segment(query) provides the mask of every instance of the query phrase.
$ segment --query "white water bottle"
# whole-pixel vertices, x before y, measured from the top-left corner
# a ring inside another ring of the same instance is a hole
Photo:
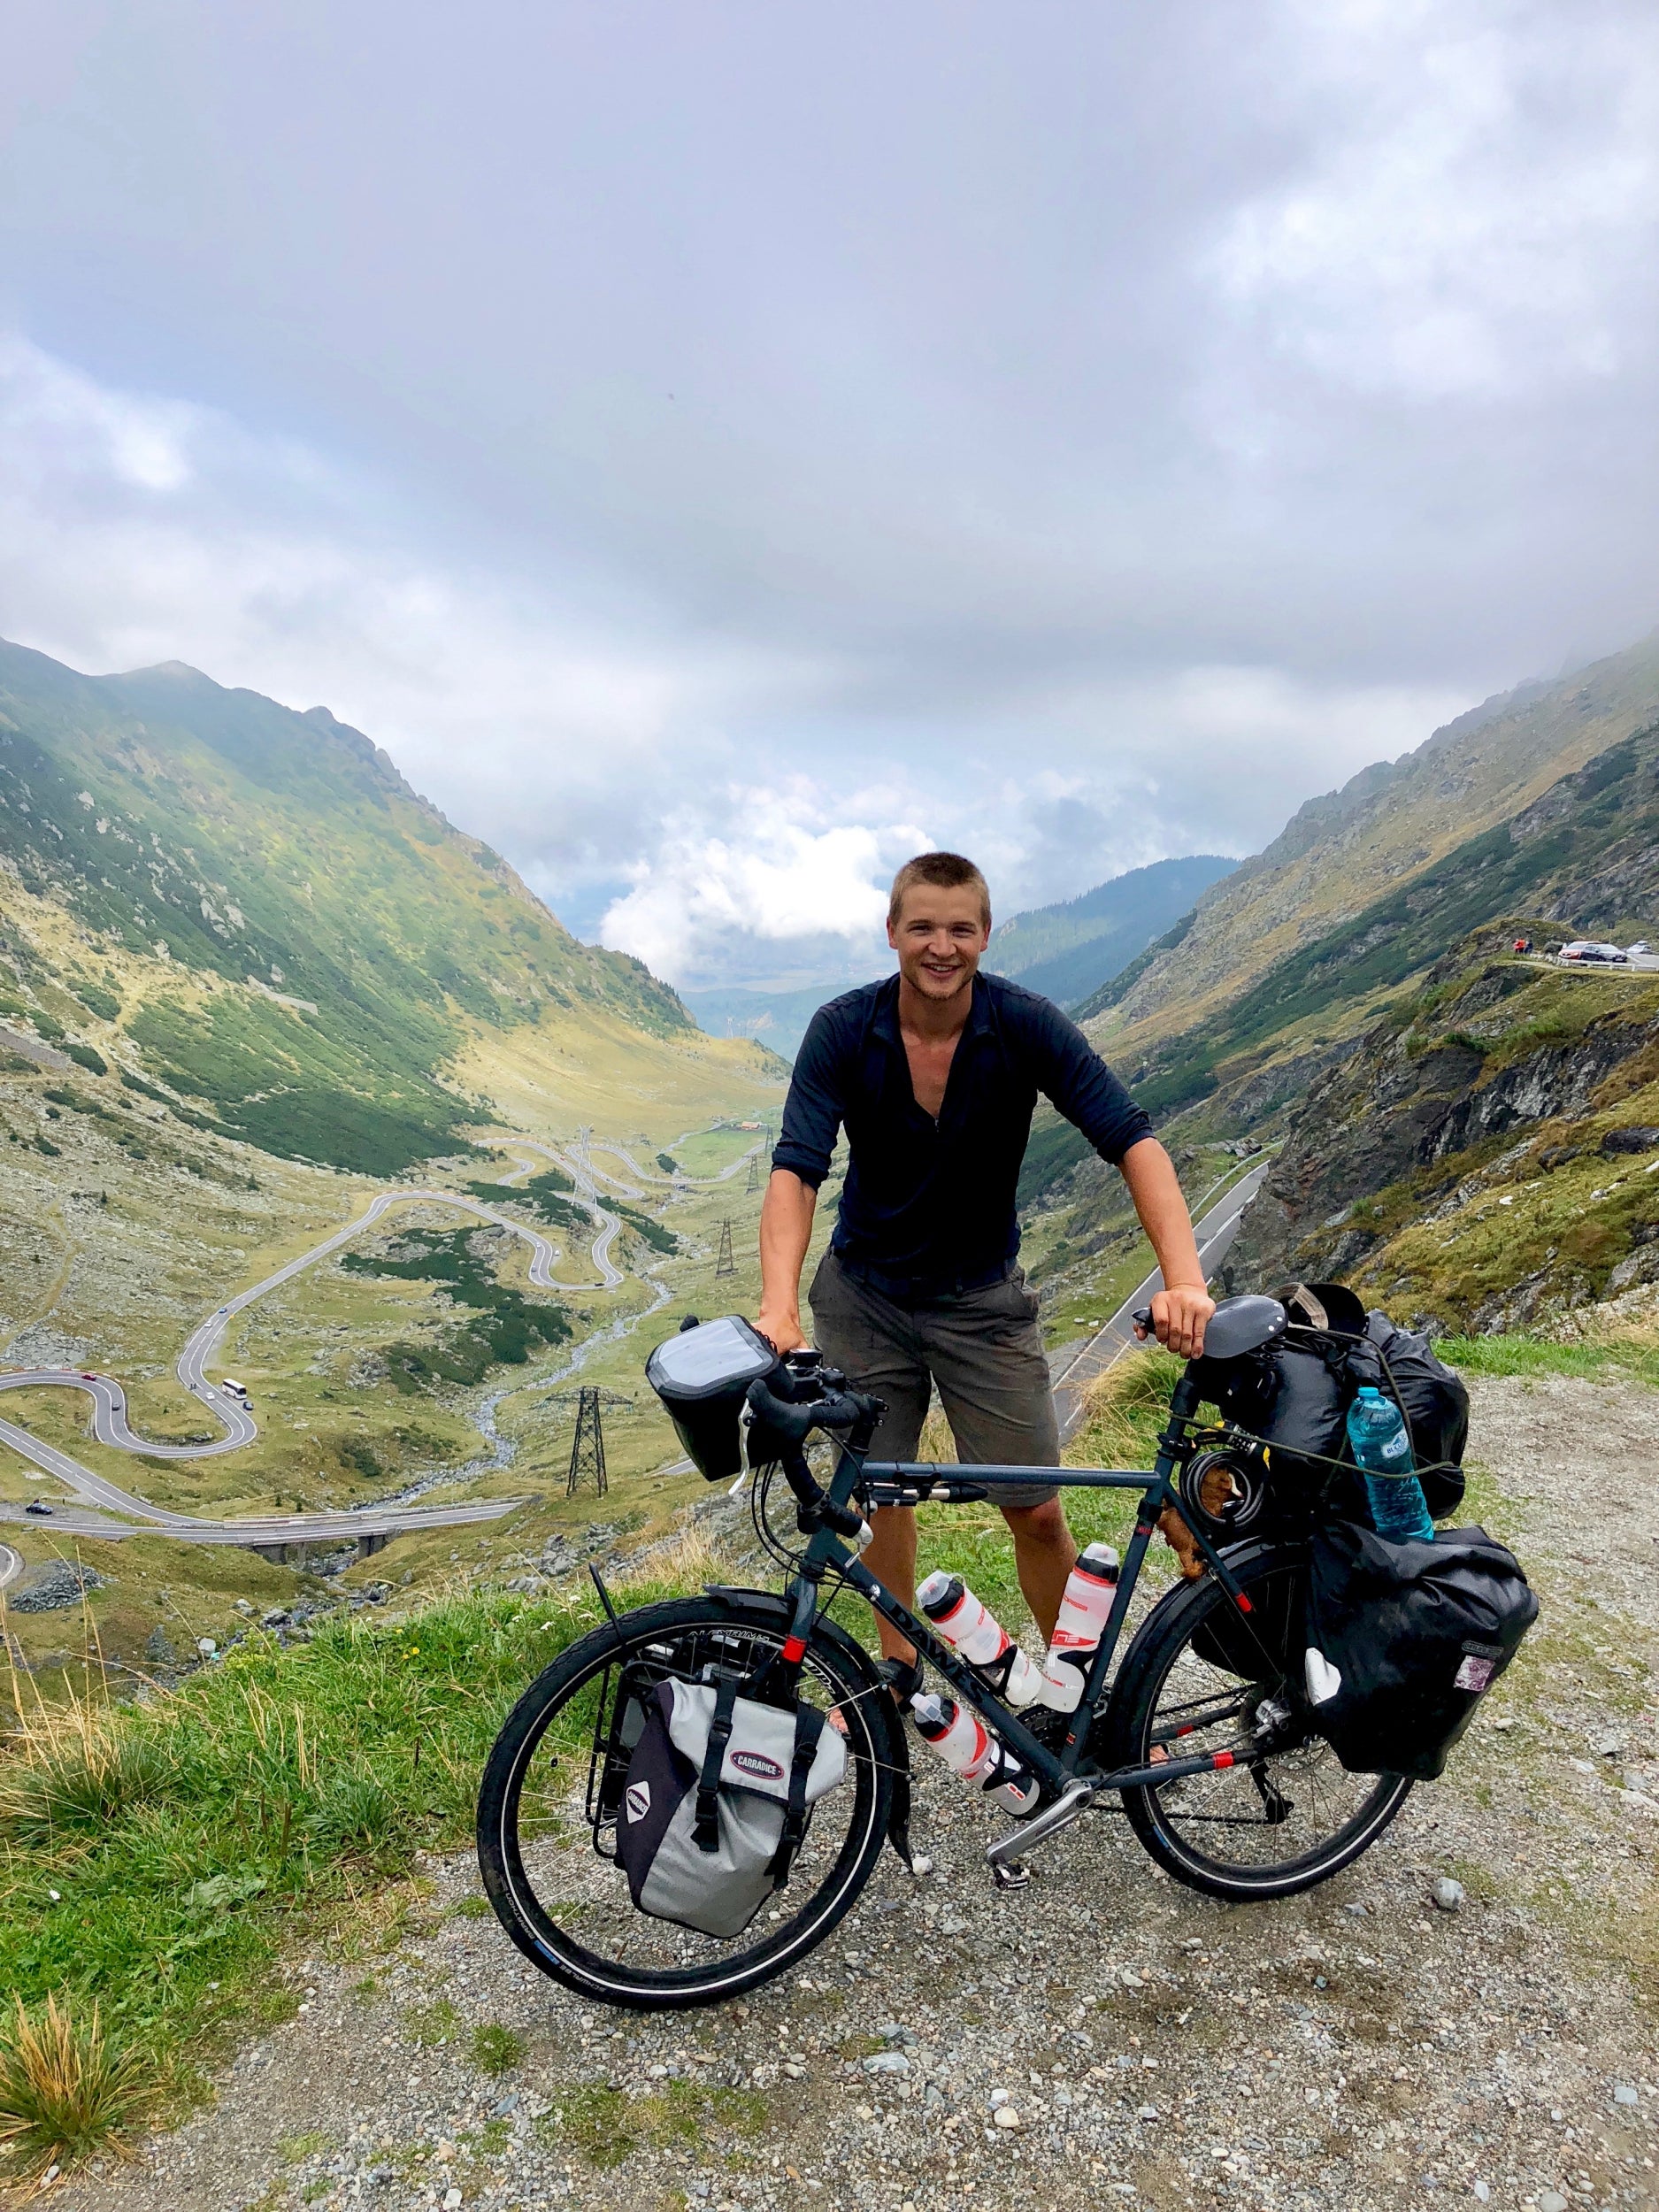
[[[1087,1673],[1103,1634],[1118,1587],[1119,1566],[1118,1555],[1109,1544],[1091,1544],[1078,1559],[1069,1577],[1042,1672],[1041,1702],[1062,1713],[1075,1712],[1081,1700]]]
[[[1010,1637],[983,1603],[960,1578],[940,1571],[929,1575],[918,1590],[919,1609],[946,1644],[984,1675],[1011,1709],[1018,1711],[1035,1702],[1042,1692],[1042,1673]]]
[[[986,1729],[975,1714],[951,1700],[931,1694],[919,1694],[911,1700],[911,1714],[918,1732],[964,1782],[979,1782],[984,1790],[1019,1817],[1035,1809],[1041,1789],[1036,1777]]]

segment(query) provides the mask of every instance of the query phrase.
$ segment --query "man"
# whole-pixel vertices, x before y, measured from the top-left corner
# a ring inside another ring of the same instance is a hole
[[[782,1353],[803,1344],[798,1292],[820,1186],[842,1125],[851,1153],[835,1233],[809,1294],[817,1344],[827,1359],[887,1405],[872,1454],[887,1461],[914,1458],[933,1384],[964,1462],[1058,1465],[1058,1436],[1035,1299],[1018,1268],[1015,1190],[1038,1093],[1045,1094],[1123,1174],[1166,1284],[1151,1302],[1156,1337],[1180,1356],[1197,1356],[1212,1310],[1180,1185],[1148,1121],[1077,1028],[1048,1000],[979,969],[992,929],[988,888],[979,869],[959,855],[933,851],[907,862],[893,882],[887,928],[899,974],[832,1001],[815,1016],[798,1054],[761,1217],[762,1331]],[[1077,1553],[1056,1486],[1037,1483],[996,1493],[1013,1537],[1020,1588],[1047,1642]],[[891,1591],[913,1604],[916,1535],[912,1512],[880,1509],[865,1562]],[[881,1622],[882,1646],[899,1688],[915,1653]]]

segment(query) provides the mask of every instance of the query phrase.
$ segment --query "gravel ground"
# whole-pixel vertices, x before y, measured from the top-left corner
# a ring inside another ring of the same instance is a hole
[[[1659,1538],[1659,1393],[1553,1379],[1475,1385],[1475,1445],[1491,1477],[1480,1505],[1521,1552],[1545,1602],[1542,1622],[1439,1786],[1419,1788],[1386,1838],[1347,1875],[1276,1907],[1221,1908],[1162,1878],[1116,1818],[1091,1821],[1043,1854],[1024,1893],[996,1893],[978,1856],[996,1824],[918,1754],[918,1839],[937,1871],[912,1881],[889,1853],[852,1920],[792,1980],[717,2012],[652,2018],[587,2009],[526,1968],[484,1912],[469,1858],[426,1868],[395,1947],[371,1958],[296,1962],[299,2016],[239,2057],[197,2120],[142,2145],[134,2161],[50,2193],[90,2212],[199,2212],[366,2204],[393,2211],[566,2205],[758,2212],[787,2202],[844,2212],[942,2212],[943,2208],[1231,2205],[1340,2212],[1456,2200],[1561,2212],[1568,2206],[1655,2207],[1659,2062],[1649,1997],[1659,1952],[1659,1728],[1649,1679],[1659,1646],[1654,1544]],[[523,2043],[497,2039],[492,2075],[474,2038],[495,2026]],[[1433,1901],[1443,1882],[1462,1886],[1455,1911]]]

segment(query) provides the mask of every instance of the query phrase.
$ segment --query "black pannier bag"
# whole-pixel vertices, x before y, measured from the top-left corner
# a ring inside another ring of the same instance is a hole
[[[1486,1691],[1507,1666],[1538,1613],[1538,1601],[1514,1555],[1477,1526],[1443,1532],[1432,1541],[1391,1542],[1356,1523],[1338,1520],[1318,1529],[1312,1539],[1302,1659],[1303,1681],[1314,1723],[1348,1770],[1436,1779]]]
[[[714,1686],[673,1679],[659,1683],[644,1701],[644,1726],[634,1748],[618,1812],[617,1852],[638,1910],[714,1937],[733,1938],[748,1926],[768,1897],[786,1882],[816,1801],[845,1779],[846,1739],[818,1711],[801,1703],[789,1711],[742,1697],[734,1677]]]
[[[706,1480],[729,1480],[743,1471],[740,1420],[750,1384],[772,1373],[780,1361],[771,1343],[742,1317],[727,1317],[704,1324],[691,1321],[652,1351],[646,1364],[647,1379],[667,1409],[686,1451]]]
[[[1345,1433],[1347,1411],[1362,1386],[1374,1385],[1400,1404],[1410,1432],[1414,1457],[1431,1517],[1439,1520],[1457,1510],[1465,1491],[1460,1463],[1467,1436],[1469,1399],[1461,1379],[1435,1356],[1426,1338],[1400,1329],[1379,1310],[1367,1313],[1356,1294],[1344,1285],[1317,1283],[1288,1285],[1275,1294],[1292,1325],[1285,1335],[1244,1359],[1216,1363],[1201,1386],[1226,1419],[1268,1446],[1270,1524],[1307,1523],[1316,1504],[1357,1519],[1365,1517],[1363,1493],[1356,1479],[1333,1463],[1351,1463]]]

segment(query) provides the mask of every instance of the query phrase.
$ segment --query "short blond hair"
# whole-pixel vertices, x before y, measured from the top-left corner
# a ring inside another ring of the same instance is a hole
[[[931,851],[912,857],[899,869],[892,883],[888,913],[889,926],[896,925],[905,892],[919,884],[947,889],[973,887],[979,894],[982,924],[987,930],[992,923],[988,886],[983,873],[974,863],[959,854],[948,851]]]

